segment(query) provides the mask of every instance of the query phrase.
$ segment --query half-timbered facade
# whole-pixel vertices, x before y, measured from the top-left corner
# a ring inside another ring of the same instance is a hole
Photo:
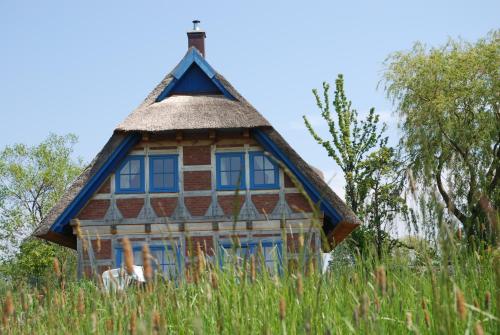
[[[78,250],[80,274],[100,273],[106,269],[120,267],[123,259],[122,240],[126,235],[131,242],[139,265],[142,244],[149,245],[158,267],[171,276],[181,274],[188,261],[191,246],[198,245],[214,262],[221,262],[237,236],[239,253],[252,254],[260,244],[269,267],[277,259],[296,256],[298,235],[303,234],[310,255],[320,255],[323,233],[331,243],[339,243],[360,223],[354,214],[323,180],[321,176],[302,159],[258,112],[219,74],[205,60],[205,33],[197,28],[188,33],[188,51],[181,61],[148,96],[142,104],[120,123],[103,149],[72,185],[35,232],[37,236]]]

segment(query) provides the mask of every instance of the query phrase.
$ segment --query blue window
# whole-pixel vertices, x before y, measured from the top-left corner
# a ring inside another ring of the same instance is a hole
[[[250,152],[250,185],[252,189],[268,189],[279,188],[279,170],[278,165],[262,152]]]
[[[150,252],[152,257],[151,264],[155,272],[160,272],[165,277],[172,279],[176,278],[181,272],[181,258],[180,247],[175,247],[160,245],[155,246],[150,246]],[[143,264],[142,246],[133,246],[133,251],[134,265],[142,266]],[[124,259],[123,248],[119,247],[115,248],[116,265],[119,269],[121,267]]]
[[[244,153],[216,153],[217,190],[230,190],[245,189],[245,174]]]
[[[150,174],[149,180],[150,188],[150,192],[178,192],[178,155],[159,155],[157,156],[150,156],[149,166]]]
[[[262,253],[264,265],[269,273],[275,273],[276,269],[281,275],[282,267],[282,240],[276,241],[255,241],[241,242],[240,246],[236,247],[230,242],[220,244],[220,266],[223,267],[225,265],[229,266],[238,264],[241,265],[253,254],[256,259],[259,268],[262,266],[260,257],[256,257],[259,249],[259,243],[262,247]]]
[[[119,167],[115,176],[116,193],[144,193],[144,156],[132,156],[127,157],[122,163]]]

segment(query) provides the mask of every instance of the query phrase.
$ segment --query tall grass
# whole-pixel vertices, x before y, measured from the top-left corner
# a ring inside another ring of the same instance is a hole
[[[464,253],[454,244],[443,251],[442,262],[437,263],[428,258],[425,265],[411,266],[399,259],[387,256],[382,263],[369,256],[360,257],[352,264],[333,266],[332,271],[324,275],[318,273],[315,266],[288,267],[286,263],[281,275],[272,275],[265,271],[259,271],[259,260],[251,259],[221,269],[208,263],[193,262],[190,276],[176,282],[162,280],[157,277],[146,287],[132,287],[123,292],[105,293],[96,283],[88,281],[66,282],[55,269],[52,284],[39,288],[30,287],[19,283],[2,288],[2,323],[0,332],[6,334],[43,333],[70,334],[163,334],[167,333],[186,334],[333,334],[342,333],[395,334],[399,333],[434,334],[474,334],[499,333],[499,308],[500,254],[490,249],[479,253]]]

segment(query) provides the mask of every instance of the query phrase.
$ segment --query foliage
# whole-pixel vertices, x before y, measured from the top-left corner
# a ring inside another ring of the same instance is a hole
[[[267,272],[252,274],[252,262],[247,259],[224,270],[206,263],[202,256],[190,269],[191,276],[176,282],[164,281],[158,278],[146,287],[132,287],[125,292],[107,293],[99,289],[99,284],[85,281],[73,282],[54,274],[51,283],[39,290],[18,285],[0,290],[0,301],[3,305],[4,316],[0,331],[10,334],[41,333],[62,334],[66,333],[79,334],[167,334],[342,334],[351,333],[374,334],[453,334],[476,333],[479,328],[486,333],[495,333],[499,325],[496,281],[500,280],[500,274],[495,275],[494,267],[499,265],[500,255],[490,252],[481,252],[476,255],[455,253],[451,258],[443,258],[442,263],[433,264],[426,260],[425,265],[409,267],[394,257],[384,257],[385,264],[381,265],[369,257],[363,259],[357,258],[354,264],[334,267],[332,272],[322,275],[309,266],[307,271],[290,271],[286,268],[281,276],[271,275]],[[428,259],[425,253],[421,259]]]
[[[395,103],[400,116],[403,135],[402,142],[409,155],[416,180],[431,188],[437,188],[450,213],[462,224],[469,241],[480,240],[492,243],[497,235],[495,224],[488,225],[487,215],[491,215],[492,208],[498,210],[500,203],[500,193],[498,185],[500,170],[500,79],[500,31],[495,31],[473,44],[461,41],[450,40],[443,46],[430,49],[420,43],[416,43],[410,51],[393,53],[387,60],[384,81],[387,94]]]
[[[394,149],[387,146],[388,138],[384,136],[386,124],[379,124],[379,116],[372,107],[365,120],[359,121],[358,112],[352,108],[352,102],[345,96],[343,75],[339,75],[336,81],[333,104],[336,121],[332,115],[330,104],[329,83],[323,83],[323,93],[321,98],[317,90],[313,90],[317,105],[323,118],[326,122],[332,140],[325,140],[314,130],[307,117],[303,116],[306,127],[315,140],[324,147],[329,156],[333,158],[343,172],[346,182],[345,191],[347,203],[360,219],[365,219],[367,225],[358,228],[353,234],[353,239],[362,252],[370,243],[375,242],[381,256],[383,246],[392,247],[393,241],[384,229],[404,207],[404,201],[400,196],[403,186],[401,169],[405,169],[398,160]]]
[[[15,276],[40,274],[55,255],[70,254],[65,248],[48,244],[42,241],[28,240],[22,244],[23,239],[28,236],[61,196],[69,185],[81,171],[81,160],[76,161],[71,158],[77,139],[75,135],[58,136],[53,134],[37,146],[29,146],[22,144],[7,146],[0,154],[0,237],[3,242],[0,248],[0,252],[4,261],[2,269],[11,276]],[[15,257],[20,247],[21,254]]]

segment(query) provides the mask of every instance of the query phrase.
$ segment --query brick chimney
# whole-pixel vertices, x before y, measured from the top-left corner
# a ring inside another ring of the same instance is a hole
[[[193,29],[192,30],[187,32],[188,40],[188,48],[195,47],[205,58],[205,41],[206,35],[205,31],[201,30],[199,26],[200,21],[198,20],[194,20],[192,21],[193,25]]]

